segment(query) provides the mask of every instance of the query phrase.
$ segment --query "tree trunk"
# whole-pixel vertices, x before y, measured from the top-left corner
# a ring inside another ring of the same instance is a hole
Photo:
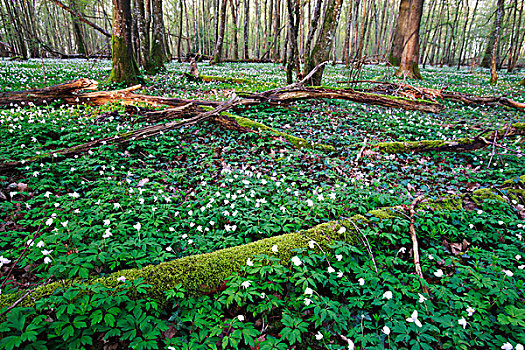
[[[225,31],[227,3],[228,0],[222,0],[220,12],[219,30],[217,39],[214,52],[212,61],[209,63],[214,64],[219,64],[222,59],[222,54],[224,38]]]
[[[401,0],[399,9],[399,13],[393,41],[392,46],[389,57],[389,61],[393,66],[399,66],[401,62],[401,58],[403,51],[405,43],[405,35],[407,31],[407,27],[410,13],[409,12],[411,0]]]
[[[130,0],[113,0],[113,25],[112,48],[112,71],[109,78],[109,82],[123,83],[128,84],[137,84],[140,80],[138,66],[134,57],[131,36],[132,21],[131,16],[131,7]]]
[[[73,30],[74,35],[77,46],[77,53],[81,54],[82,55],[87,55],[87,52],[82,32],[82,28],[79,20],[78,17],[73,14],[71,14]],[[70,0],[70,6],[73,11],[78,12],[77,4],[77,0]]]
[[[347,18],[347,24],[345,33],[345,37],[343,47],[343,60],[347,68],[349,66],[350,60],[350,50],[349,46],[350,42],[351,31],[353,19],[353,14],[354,4],[355,2],[359,3],[359,0],[355,1],[350,1]]]
[[[150,73],[155,73],[165,69],[164,64],[167,60],[167,54],[165,36],[165,30],[163,17],[162,0],[152,0],[152,36],[150,54],[148,64],[145,68]]]
[[[289,29],[288,33],[289,45],[290,50],[287,59],[287,83],[292,85],[293,81],[293,75],[294,69],[296,72],[296,78],[299,78],[300,67],[299,60],[299,53],[297,41],[298,33],[298,29],[300,21],[300,0],[287,0],[287,4],[289,19],[289,23],[288,25]]]
[[[306,59],[310,54],[311,50],[310,50],[314,37],[316,31],[318,26],[321,13],[321,7],[323,0],[317,0],[316,3],[314,13],[312,18],[310,9],[309,12],[308,10],[310,26],[308,31],[307,38],[305,43],[304,56]],[[306,75],[309,72],[305,72]]]
[[[504,14],[504,0],[498,0],[498,7],[496,15],[495,27],[494,36],[494,41],[492,49],[491,60],[491,81],[490,79],[491,84],[496,84],[498,79],[497,74],[497,66],[498,46],[501,28],[501,25]]]
[[[146,67],[148,64],[150,48],[150,44],[149,33],[147,32],[145,7],[144,0],[135,0],[135,21],[137,25],[139,42],[138,53],[138,62],[142,67]]]
[[[319,33],[315,44],[311,51],[306,58],[306,74],[315,68],[315,67],[323,62],[328,60],[333,40],[339,20],[341,7],[343,0],[328,0],[325,12],[324,20]],[[324,69],[324,64],[312,77],[306,84],[317,86],[321,84],[322,77]]]
[[[182,52],[182,43],[183,23],[183,16],[184,10],[183,1],[185,0],[180,0],[179,3],[180,10],[179,27],[179,36],[177,40],[177,47],[178,63],[182,62],[182,56],[181,58]]]
[[[280,37],[280,12],[281,4],[280,0],[276,0],[275,3],[275,13],[274,17],[273,36],[272,57],[274,62],[278,62],[280,58],[280,47],[279,43]]]
[[[412,79],[422,79],[422,77],[418,67],[419,59],[419,32],[423,8],[424,0],[411,0],[408,19],[404,36],[404,47],[399,68],[396,74],[399,77],[404,77]]]
[[[234,0],[229,0],[230,2],[231,12],[232,16],[233,32],[233,41],[232,54],[231,56],[234,61],[239,59],[238,58],[238,7],[235,3]]]
[[[243,39],[244,37],[244,48],[243,53],[244,53],[243,57],[245,60],[249,59],[249,19],[250,1],[248,0],[244,0],[244,26],[243,31],[244,29],[244,34]]]

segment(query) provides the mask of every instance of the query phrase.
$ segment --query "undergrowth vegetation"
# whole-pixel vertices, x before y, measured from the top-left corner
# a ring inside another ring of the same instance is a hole
[[[382,154],[367,149],[356,163],[361,144],[393,141],[448,140],[472,136],[525,120],[522,113],[502,107],[447,103],[442,114],[428,114],[323,99],[270,108],[266,105],[234,112],[309,142],[333,145],[338,151],[328,154],[315,150],[297,149],[282,137],[225,130],[208,121],[119,147],[106,145],[77,156],[30,162],[17,171],[0,175],[0,349],[121,348],[148,349],[419,349],[524,348],[525,308],[524,181],[523,141],[520,137],[504,139],[499,147],[463,153]],[[195,295],[178,286],[167,291],[162,301],[151,297],[149,280],[120,278],[117,288],[89,282],[126,269],[138,269],[190,256],[211,252],[306,229],[327,222],[340,222],[359,213],[370,221],[357,231],[359,245],[336,241],[326,250],[314,241],[295,249],[293,258],[282,262],[278,246],[246,260],[245,266],[227,279],[218,289]],[[28,160],[50,151],[133,130],[150,124],[115,103],[99,107],[61,106],[51,101],[45,106],[14,105],[0,110],[0,162]],[[284,69],[274,64],[198,64],[202,74],[245,78],[250,84],[188,82],[181,74],[188,69],[186,64],[170,63],[166,74],[148,77],[144,94],[222,101],[238,91],[263,91],[271,84],[285,85]],[[27,62],[0,61],[0,91],[35,88],[83,77],[98,80],[102,86],[111,68],[108,61],[75,61],[31,60]],[[485,95],[503,95],[525,103],[525,95],[517,86],[518,76],[502,74],[498,87],[489,86],[487,72],[429,68],[422,86]],[[418,195],[433,200],[445,197],[461,198],[463,204],[446,211],[418,211],[413,224],[418,237],[424,281],[415,274],[408,209]],[[390,68],[379,66],[366,66],[362,79],[392,80]],[[328,68],[325,84],[342,87],[346,72],[342,65]],[[38,286],[61,280],[64,285],[48,297],[31,299]],[[398,216],[380,219],[369,214],[371,210],[396,206]],[[492,187],[497,195],[473,200],[472,192]],[[512,197],[502,185],[507,179],[514,188]]]

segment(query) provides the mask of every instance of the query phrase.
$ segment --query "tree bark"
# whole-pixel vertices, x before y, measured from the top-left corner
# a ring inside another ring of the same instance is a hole
[[[227,3],[228,0],[222,0],[220,12],[220,17],[218,34],[214,52],[213,57],[210,63],[213,64],[218,64],[221,62],[225,30]]]
[[[73,34],[74,34],[77,47],[77,53],[88,56],[87,55],[87,51],[84,40],[83,36],[82,29],[79,18],[77,16],[72,13],[71,15],[73,30]],[[77,0],[70,0],[70,5],[71,9],[75,12],[78,12],[77,5]]]
[[[306,59],[306,71],[308,72],[323,62],[328,61],[332,44],[339,20],[341,8],[343,0],[328,0],[325,12],[324,20],[314,46]],[[322,77],[324,69],[324,64],[312,77],[307,84],[317,86],[321,84]]]
[[[243,36],[244,42],[243,57],[245,60],[249,59],[249,16],[250,4],[250,0],[244,0],[244,26],[243,31],[244,35]]]
[[[389,62],[395,66],[399,66],[401,62],[401,58],[405,42],[406,29],[408,24],[410,4],[411,0],[401,0],[399,8],[399,13],[398,17],[391,50],[389,56]]]
[[[152,35],[151,46],[149,55],[149,59],[145,68],[150,73],[155,73],[165,69],[164,64],[168,59],[165,36],[164,17],[163,15],[162,0],[152,0]]]
[[[140,80],[138,66],[133,54],[133,49],[131,35],[132,24],[131,21],[131,7],[130,0],[113,0],[113,25],[112,48],[112,71],[109,78],[109,82],[123,83],[128,84],[137,84]]]
[[[411,0],[408,19],[405,30],[404,41],[404,45],[399,68],[395,74],[399,77],[404,77],[412,79],[422,79],[422,77],[418,67],[419,59],[419,32],[423,8],[424,0]]]
[[[496,15],[495,27],[494,36],[494,41],[492,49],[491,60],[491,81],[490,79],[491,84],[496,84],[498,79],[497,74],[498,47],[500,34],[502,21],[504,14],[504,0],[498,0],[498,7]]]
[[[137,25],[138,33],[139,45],[138,50],[138,62],[140,66],[144,67],[148,65],[149,56],[150,48],[150,44],[149,33],[147,32],[145,7],[144,0],[135,0],[135,21]]]

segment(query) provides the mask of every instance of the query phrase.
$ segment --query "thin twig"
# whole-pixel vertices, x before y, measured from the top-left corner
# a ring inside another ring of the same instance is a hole
[[[356,158],[355,163],[358,163],[366,147],[368,139],[367,140],[366,136],[363,142],[363,145],[359,152],[358,153]]]
[[[369,242],[366,236],[352,220],[347,220],[349,221],[353,224],[357,232],[358,232],[362,235],[364,239],[363,241],[366,248],[372,260],[376,273],[377,277],[379,277],[379,274],[376,262]]]
[[[499,132],[495,131],[494,139],[493,141],[491,157],[490,158],[487,167],[489,169],[493,159],[495,152],[496,142],[498,134],[498,133]]]
[[[23,295],[22,297],[17,300],[5,310],[1,313],[0,314],[0,319],[11,310],[14,308],[26,298],[32,294],[35,291],[42,286],[44,286],[50,283],[51,280],[54,275],[51,275],[46,281],[44,284],[31,290],[30,290]]]
[[[426,285],[426,282],[422,272],[419,254],[419,247],[417,237],[414,226],[416,217],[416,209],[417,205],[421,202],[426,201],[425,197],[420,196],[415,199],[412,203],[410,209],[410,226],[409,228],[413,245],[413,256],[416,273],[423,281],[422,285],[422,289],[424,293],[430,293]]]
[[[0,286],[0,290],[2,289],[7,282],[12,273],[14,268],[20,260],[23,257],[30,246],[30,244],[26,244],[26,246],[18,258],[11,267],[9,271],[4,280]],[[44,222],[45,216],[45,209],[43,209],[43,217],[37,229],[37,233],[35,235],[31,240],[32,243],[34,243],[36,239],[40,236],[39,232],[43,222]]]

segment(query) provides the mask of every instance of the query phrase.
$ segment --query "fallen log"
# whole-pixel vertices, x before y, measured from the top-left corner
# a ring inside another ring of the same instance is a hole
[[[74,101],[77,97],[74,93],[83,90],[96,90],[99,84],[95,81],[87,79],[80,79],[71,82],[47,87],[41,89],[37,89],[21,91],[16,91],[0,92],[0,106],[7,106],[17,104],[23,105],[31,103],[35,105],[45,105],[59,99],[68,98],[72,99]]]
[[[84,104],[94,106],[104,105],[108,103],[119,102],[125,105],[132,105],[142,103],[154,106],[168,106],[177,107],[192,103],[196,105],[217,107],[221,102],[219,101],[209,101],[189,100],[137,94],[132,92],[143,87],[139,85],[119,90],[109,91],[97,91],[79,94],[83,90],[97,90],[98,86],[98,82],[87,79],[80,79],[66,83],[47,87],[39,89],[20,91],[0,92],[0,106],[8,106],[16,104],[22,105],[31,103],[35,105],[47,105],[53,102],[61,101],[66,104],[73,105],[77,105]]]
[[[525,123],[516,123],[496,131],[489,131],[472,138],[466,138],[451,140],[428,140],[408,142],[388,142],[375,144],[368,147],[383,153],[393,154],[402,153],[443,152],[468,152],[484,148],[496,142],[501,141],[506,137],[521,136],[525,135]]]
[[[414,110],[431,113],[438,113],[443,110],[443,106],[435,102],[422,100],[415,100],[406,98],[349,90],[321,88],[294,88],[296,89],[282,90],[269,94],[260,93],[250,94],[238,93],[242,97],[262,102],[275,103],[279,104],[308,99],[338,99],[347,100],[355,102],[394,108],[401,108],[407,110]]]
[[[391,95],[398,95],[414,99],[426,99],[434,101],[439,100],[446,100],[464,103],[470,105],[476,104],[483,105],[501,105],[517,109],[521,111],[525,111],[525,103],[518,102],[505,97],[490,96],[486,97],[478,96],[470,94],[448,91],[447,88],[441,89],[434,89],[410,86],[410,85],[385,82],[372,82],[368,81],[368,83],[373,83],[378,85],[373,88],[365,90],[359,90],[375,93],[379,93]]]
[[[81,79],[67,83],[48,87],[42,89],[0,93],[0,106],[8,106],[14,103],[22,104],[31,102],[36,105],[44,105],[60,99],[66,104],[75,105],[81,104],[94,105],[102,105],[113,102],[119,102],[125,105],[134,105],[142,103],[154,106],[167,106],[178,107],[191,103],[201,106],[218,107],[222,102],[214,101],[190,100],[138,94],[132,93],[143,86],[139,85],[119,90],[109,91],[97,91],[79,94],[80,90],[96,90],[98,85],[94,80]],[[285,87],[269,90],[259,93],[238,93],[243,99],[242,105],[247,106],[257,105],[264,102],[275,104],[284,104],[300,100],[311,99],[340,99],[381,106],[434,113],[442,111],[443,107],[437,103],[423,100],[415,100],[406,98],[349,90],[318,88],[307,88],[302,86],[302,81]]]
[[[229,101],[223,102],[213,110],[200,113],[193,117],[179,121],[175,121],[164,124],[159,124],[145,127],[137,130],[119,134],[115,136],[100,139],[92,141],[79,145],[47,153],[22,161],[0,163],[0,171],[7,171],[21,167],[30,162],[43,160],[61,156],[69,157],[103,145],[119,145],[126,144],[132,140],[139,140],[154,136],[167,131],[176,129],[191,125],[211,118],[229,109],[233,106],[242,103],[236,98]],[[178,107],[183,110],[190,107],[190,105]]]
[[[76,280],[62,280],[38,287],[32,293],[32,298],[21,298],[25,291],[0,295],[0,310],[4,310],[18,301],[20,306],[31,307],[39,300],[58,292],[60,288],[66,289],[74,285],[101,284],[110,288],[116,288],[121,285],[120,279],[124,277],[128,282],[141,278],[149,283],[148,296],[163,305],[167,302],[165,292],[178,285],[187,291],[189,295],[209,294],[217,292],[226,279],[246,265],[246,261],[262,254],[274,256],[284,265],[290,265],[291,258],[297,254],[295,249],[308,247],[312,239],[322,251],[330,251],[334,241],[343,241],[357,246],[360,229],[376,222],[401,217],[406,218],[407,206],[402,206],[380,208],[368,212],[366,216],[355,215],[348,219],[323,223],[307,230],[277,236],[238,246],[198,255],[189,256],[155,265],[150,265],[140,269],[129,269],[111,273],[106,276],[83,282]],[[429,200],[420,205],[421,210],[455,211],[463,209],[463,204],[471,199],[467,194],[456,197],[447,197],[436,200]],[[499,192],[509,192],[514,188],[515,182],[511,180],[506,182],[500,189],[483,189],[483,200],[489,198],[507,202],[516,197],[516,193],[511,193],[504,199]],[[277,246],[277,253],[275,253],[273,246]],[[523,196],[519,191],[518,196]]]

